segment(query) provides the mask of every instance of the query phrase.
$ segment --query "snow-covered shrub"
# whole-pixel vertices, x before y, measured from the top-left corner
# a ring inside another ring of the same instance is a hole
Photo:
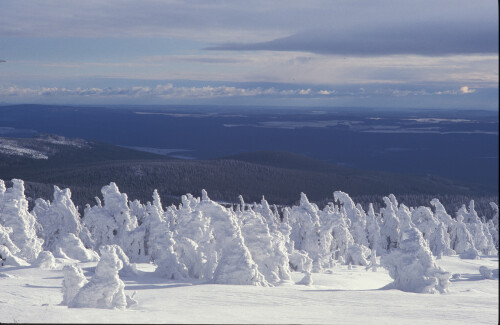
[[[20,258],[12,254],[11,252],[6,246],[0,245],[0,266],[25,266],[29,265],[27,262]]]
[[[15,254],[20,251],[18,247],[14,244],[10,238],[10,234],[12,233],[12,228],[8,227],[3,227],[0,223],[0,246],[3,246],[7,248],[11,254]]]
[[[99,262],[96,267],[94,275],[89,282],[79,289],[78,292],[68,304],[69,308],[103,308],[112,309],[114,308],[123,309],[127,307],[127,300],[124,291],[125,286],[118,276],[118,272],[124,265],[116,253],[116,245],[106,245],[101,247],[100,252],[101,257]]]
[[[299,250],[294,250],[289,256],[289,261],[291,269],[298,272],[311,272],[312,270],[312,259],[308,256],[306,252]]]
[[[56,267],[55,259],[53,255],[50,251],[41,251],[36,260],[31,264],[31,266],[38,267],[44,269],[52,269]]]
[[[459,254],[460,258],[463,259],[480,259],[480,255],[478,250],[477,250],[473,247],[469,247],[469,248]]]
[[[62,284],[63,300],[61,303],[63,305],[69,305],[82,287],[88,283],[88,281],[84,275],[82,270],[79,266],[75,265],[66,265],[63,269],[64,279]]]
[[[11,241],[21,250],[15,255],[29,262],[34,261],[42,250],[43,239],[37,237],[36,230],[38,226],[35,218],[28,210],[28,202],[24,193],[24,181],[17,179],[12,179],[13,186],[5,190],[5,183],[0,179],[0,191],[2,192],[0,204],[0,224],[13,230],[10,236]]]
[[[71,233],[67,233],[57,237],[57,241],[53,242],[52,249],[56,257],[69,258],[77,260],[82,262],[99,261],[99,255],[94,251],[90,249],[85,248],[81,240],[75,234]]]
[[[303,278],[298,282],[295,284],[299,285],[303,285],[310,286],[313,284],[312,273],[310,272],[304,272],[305,274]]]
[[[377,267],[381,267],[380,266],[377,262],[377,258],[376,251],[377,250],[373,249],[372,248],[370,258],[370,262],[366,267],[367,272],[370,268],[372,271],[373,272],[377,272]]]
[[[491,269],[485,266],[480,266],[479,268],[479,272],[483,277],[485,279],[498,279],[499,274],[499,270],[497,269]]]
[[[357,244],[352,244],[354,245],[350,245],[348,249],[348,253],[345,259],[345,264],[352,265],[359,265],[364,266],[368,265],[367,257],[371,254],[369,248],[363,245]]]
[[[138,274],[138,271],[135,263],[130,263],[129,259],[120,246],[115,245],[115,252],[118,257],[122,262],[122,267],[119,271],[119,275],[122,276],[133,276]]]

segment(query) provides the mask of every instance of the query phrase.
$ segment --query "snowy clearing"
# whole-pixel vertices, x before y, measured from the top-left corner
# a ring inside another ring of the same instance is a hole
[[[344,264],[313,275],[314,284],[310,287],[287,283],[274,287],[261,287],[246,285],[228,285],[206,284],[201,282],[166,280],[153,274],[155,266],[147,263],[138,264],[140,275],[122,278],[126,285],[125,292],[130,295],[135,291],[138,304],[126,310],[75,308],[60,305],[62,298],[63,265],[77,262],[73,260],[57,259],[57,269],[45,270],[33,267],[2,267],[0,274],[0,322],[87,323],[256,323],[326,323],[348,324],[359,323],[386,324],[402,323],[421,324],[496,324],[498,320],[498,279],[493,280],[483,279],[477,270],[481,265],[498,268],[498,257],[483,257],[479,260],[463,260],[456,256],[446,256],[436,262],[448,271],[461,274],[461,279],[452,280],[447,294],[417,294],[382,288],[392,281],[386,270],[380,268],[377,272],[365,271],[364,267],[354,265],[350,271]],[[87,278],[93,275],[94,263],[80,263]],[[293,271],[292,280],[299,281],[303,275]]]

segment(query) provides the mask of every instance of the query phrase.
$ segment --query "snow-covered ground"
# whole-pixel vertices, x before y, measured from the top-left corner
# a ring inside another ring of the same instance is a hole
[[[59,151],[57,146],[61,146],[81,148],[88,147],[88,145],[85,140],[79,139],[71,139],[55,135],[41,135],[36,138],[0,138],[0,154],[3,154],[11,156],[19,156],[34,159],[47,159]]]
[[[4,266],[0,270],[0,322],[88,323],[299,323],[358,324],[362,323],[385,324],[497,324],[499,314],[498,292],[499,284],[498,279],[483,279],[478,270],[481,265],[498,270],[498,257],[482,257],[478,260],[465,260],[455,256],[445,256],[436,263],[453,274],[460,273],[460,278],[451,280],[448,294],[418,294],[382,288],[393,281],[385,269],[379,268],[377,272],[367,271],[361,266],[338,265],[321,273],[313,273],[313,286],[297,285],[291,282],[272,287],[262,287],[247,285],[231,285],[207,284],[202,282],[167,280],[152,273],[156,267],[152,264],[138,263],[139,275],[130,277],[120,276],[126,285],[125,291],[128,296],[136,292],[135,298],[139,303],[125,310],[118,310],[87,308],[69,308],[60,304],[63,298],[62,287],[63,275],[62,268],[65,264],[78,263],[74,260],[56,259],[56,269],[46,270],[35,267]],[[79,263],[88,279],[92,276],[96,262]],[[292,280],[296,282],[303,277],[302,273],[292,272]]]

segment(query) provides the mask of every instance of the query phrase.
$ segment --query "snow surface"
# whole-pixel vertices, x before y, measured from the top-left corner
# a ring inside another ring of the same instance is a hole
[[[47,146],[47,144],[62,146],[76,147],[78,148],[89,147],[85,140],[77,139],[69,139],[62,136],[52,135],[46,135],[31,139],[0,138],[0,154],[3,154],[11,156],[19,156],[34,159],[47,159],[59,150],[57,148],[52,146]]]
[[[0,322],[95,323],[263,323],[384,324],[406,323],[419,324],[498,324],[498,279],[484,279],[479,270],[480,265],[498,270],[498,257],[483,257],[479,260],[462,260],[457,256],[444,256],[437,264],[452,273],[461,275],[460,279],[452,280],[447,294],[416,294],[393,289],[380,289],[392,281],[386,270],[379,268],[377,272],[365,271],[365,267],[353,266],[350,271],[346,265],[327,269],[325,273],[314,274],[314,283],[310,286],[288,284],[272,287],[261,287],[245,285],[228,285],[206,284],[195,281],[185,281],[167,280],[154,274],[154,265],[146,263],[137,264],[141,274],[122,278],[127,296],[135,293],[138,304],[126,310],[117,310],[78,308],[69,308],[60,304],[63,300],[62,281],[64,277],[63,266],[76,261],[56,259],[57,268],[50,270],[28,267],[4,267],[0,269]],[[96,262],[79,263],[88,279],[94,275]],[[292,279],[298,282],[304,277],[302,273],[292,271]]]

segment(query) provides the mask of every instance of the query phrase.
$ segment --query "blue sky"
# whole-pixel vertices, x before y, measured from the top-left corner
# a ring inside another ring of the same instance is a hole
[[[0,59],[7,61],[0,63],[0,103],[109,104],[190,104],[388,107],[462,108],[497,109],[498,103],[498,2],[493,0],[464,1],[460,0],[298,1],[130,1],[126,0],[88,1],[54,0],[48,1],[2,0],[0,14]]]

